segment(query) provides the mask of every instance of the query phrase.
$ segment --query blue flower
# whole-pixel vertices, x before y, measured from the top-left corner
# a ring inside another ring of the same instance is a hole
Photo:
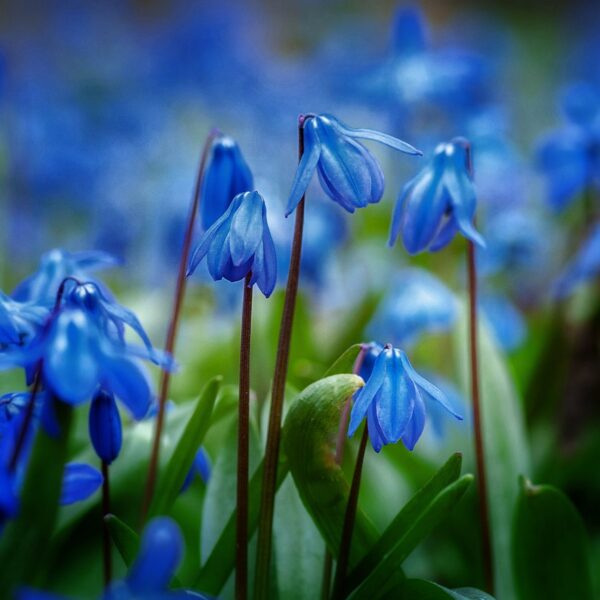
[[[119,261],[111,255],[101,251],[93,251],[71,252],[59,249],[54,249],[43,255],[39,269],[33,274],[21,282],[11,294],[14,299],[20,301],[30,301],[42,304],[53,305],[60,285],[66,277],[72,277],[82,280],[90,281],[89,273],[100,269],[117,265]],[[96,284],[102,286],[98,281]]]
[[[89,432],[91,441],[95,451],[99,458],[107,464],[111,464],[118,456],[122,445],[122,429],[120,416],[116,404],[114,394],[101,388],[95,395],[92,401],[89,414]]]
[[[453,293],[439,280],[427,271],[415,268],[401,271],[381,304],[378,308],[368,328],[369,335],[376,339],[387,339],[397,345],[409,345],[415,342],[422,333],[445,331],[451,327],[456,317],[457,301]]]
[[[486,293],[481,296],[479,303],[482,313],[489,325],[492,333],[499,347],[506,351],[510,351],[514,350],[520,346],[526,338],[527,328],[524,317],[514,305],[504,296]]]
[[[380,142],[390,147],[412,155],[420,155],[420,152],[408,144],[394,137],[368,129],[353,129],[346,126],[331,115],[323,115],[305,117],[303,124],[305,149],[296,173],[286,208],[286,216],[292,213],[304,194],[315,171],[317,171],[322,188],[329,197],[351,213],[357,208],[365,207],[370,203],[377,203],[381,199],[384,189],[384,177],[380,166],[375,157],[356,139],[366,139]]]
[[[424,430],[426,415],[425,400],[437,402],[458,419],[462,418],[453,411],[442,392],[415,371],[404,352],[387,344],[379,354],[374,362],[370,376],[365,373],[364,362],[361,376],[367,375],[365,386],[355,393],[349,427],[349,435],[352,436],[366,416],[370,440],[375,451],[379,452],[384,445],[402,440],[407,449],[412,450]]]
[[[196,475],[198,475],[205,484],[209,481],[212,469],[210,458],[205,450],[201,447],[196,454],[191,468],[186,477],[182,486],[181,492],[185,491],[190,486]]]
[[[266,218],[266,207],[263,199],[257,191],[242,193],[235,197],[227,210],[205,233],[194,250],[189,262],[188,277],[193,273],[202,259],[207,256],[208,268],[213,280],[226,279],[233,282],[245,278],[248,273],[252,273],[249,285],[256,283],[265,296],[270,296],[276,284],[277,269],[275,249]]]
[[[470,144],[463,138],[454,138],[451,142],[438,145],[431,163],[404,186],[396,204],[393,215],[389,243],[392,247],[400,233],[406,250],[412,255],[425,250],[437,251],[446,246],[458,231],[477,244],[484,246],[483,238],[475,229],[472,223],[476,208],[476,199],[470,167]]]
[[[13,299],[0,292],[0,351],[4,350],[12,346],[18,346],[26,344],[35,336],[45,321],[48,314],[48,309],[31,302],[20,302]]]
[[[597,276],[600,272],[600,223],[597,223],[594,227],[576,255],[566,267],[554,286],[554,293],[557,297],[562,298],[570,294],[579,285]]]
[[[235,196],[239,194],[253,189],[253,176],[236,142],[228,136],[218,137],[213,143],[211,161],[204,177],[202,187],[202,199],[200,205],[200,213],[202,229],[207,230],[218,219],[222,216]]]
[[[60,505],[68,505],[85,500],[93,494],[102,485],[103,479],[101,473],[93,467],[84,463],[76,463],[72,462],[65,465],[63,477],[60,501]]]

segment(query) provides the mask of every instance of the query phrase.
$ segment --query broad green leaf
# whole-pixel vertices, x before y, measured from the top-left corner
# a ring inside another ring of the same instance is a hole
[[[363,385],[363,380],[355,375],[335,375],[315,382],[302,391],[292,404],[286,418],[283,431],[283,444],[295,485],[306,508],[319,530],[333,556],[337,557],[349,491],[349,485],[340,466],[335,463],[332,443],[338,430],[343,407],[352,394]],[[377,534],[373,526],[359,507],[356,516],[350,564],[356,564],[377,539]]]
[[[113,514],[110,514],[105,517],[105,520],[108,525],[111,537],[124,562],[127,567],[131,566],[137,555],[139,548],[140,542],[138,534],[125,523]]]
[[[416,579],[407,579],[393,590],[396,598],[399,600],[495,600],[489,594],[473,588],[463,588],[451,590],[433,582]]]
[[[535,486],[521,477],[520,482],[520,492],[515,514],[513,534],[513,553],[516,585],[519,600],[535,600],[542,598],[549,600],[571,598],[579,600],[591,600],[593,596],[587,535],[581,518],[570,500],[558,489],[548,485]]]
[[[511,551],[511,532],[513,513],[517,498],[517,489],[514,482],[517,474],[529,472],[529,455],[521,406],[503,356],[495,345],[484,323],[479,324],[479,354],[481,393],[481,413],[488,488],[488,496],[496,593],[501,600],[512,600],[516,595],[512,570]],[[468,328],[466,309],[463,303],[454,333],[455,355],[466,397],[470,398]]]
[[[462,459],[461,453],[455,453],[440,469],[402,508],[375,544],[350,575],[349,584],[352,588],[361,583],[368,574],[383,560],[387,553],[391,551],[397,542],[409,529],[414,523],[428,508],[440,492],[457,480],[460,474]]]
[[[72,407],[62,402],[56,402],[56,411],[60,432],[56,437],[51,436],[41,426],[36,434],[21,493],[18,515],[6,525],[0,539],[0,590],[8,596],[14,585],[33,583],[48,553],[48,548],[57,514],[72,417]]]
[[[396,542],[392,549],[386,555],[375,567],[368,576],[353,592],[350,597],[355,599],[364,598],[376,598],[389,584],[390,579],[400,568],[402,563],[420,542],[431,533],[436,526],[445,519],[461,498],[473,480],[473,476],[469,474],[462,477],[441,491],[427,508],[411,525]],[[353,580],[349,578],[347,588],[351,589]]]
[[[327,377],[338,374],[347,374],[352,373],[355,361],[361,349],[361,344],[353,344],[340,356],[336,360],[325,373],[323,377]]]
[[[195,456],[204,439],[210,425],[211,417],[222,377],[215,377],[206,384],[197,401],[193,412],[179,440],[176,445],[166,466],[161,470],[153,500],[149,512],[149,517],[167,513],[180,492],[189,471],[192,466]]]

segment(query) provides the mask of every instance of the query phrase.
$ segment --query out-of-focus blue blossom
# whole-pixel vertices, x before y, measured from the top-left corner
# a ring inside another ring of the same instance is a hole
[[[149,522],[142,535],[140,549],[137,557],[124,580],[110,585],[103,595],[103,600],[165,600],[179,598],[207,598],[207,596],[185,590],[169,590],[169,585],[181,560],[184,544],[183,537],[176,523],[168,517],[157,517]]]
[[[12,392],[0,396],[0,435],[5,427],[9,426],[14,419],[16,419],[31,399],[31,393],[27,392]]]
[[[217,137],[212,146],[211,162],[205,174],[202,186],[202,199],[200,205],[200,213],[202,229],[206,230],[211,226],[222,216],[235,196],[244,192],[250,191],[254,188],[252,174],[243,156],[237,143],[231,138],[227,136]]]
[[[427,373],[425,378],[442,391],[447,402],[454,414],[467,415],[463,420],[468,422],[470,413],[469,404],[462,394],[453,383],[438,374],[431,373]],[[433,402],[428,404],[428,414],[434,434],[440,439],[444,437],[446,432],[449,421],[447,417],[447,409],[437,402]],[[459,424],[464,425],[464,421]]]
[[[379,452],[384,445],[402,440],[407,449],[412,450],[424,430],[426,417],[425,400],[439,403],[456,418],[461,419],[452,409],[441,391],[415,371],[404,352],[387,344],[379,354],[374,363],[372,371],[367,377],[365,386],[355,393],[348,434],[352,436],[366,416],[370,440],[375,451]]]
[[[423,333],[447,331],[455,321],[457,310],[457,300],[453,293],[436,277],[424,270],[411,267],[400,272],[373,317],[367,329],[368,335],[375,339],[386,340],[397,346],[412,345]]]
[[[56,299],[56,295],[61,284],[66,277],[73,277],[80,280],[95,282],[97,286],[102,287],[101,283],[90,278],[89,273],[119,264],[119,261],[112,256],[102,251],[92,251],[70,252],[59,249],[53,249],[42,256],[39,269],[33,274],[21,282],[15,289],[12,294],[13,299],[23,302],[28,301],[49,305],[53,305]]]
[[[493,335],[500,348],[506,351],[512,351],[519,347],[525,339],[527,332],[527,328],[525,320],[523,316],[513,303],[510,302],[507,297],[500,295],[487,293],[482,295],[479,301],[479,305],[483,315],[490,327]]]
[[[92,495],[102,484],[103,480],[101,473],[93,467],[84,463],[69,463],[65,465],[60,500],[60,505],[69,505],[86,499]]]
[[[44,307],[28,301],[20,302],[13,299],[0,292],[0,351],[12,346],[18,346],[27,344],[36,334],[44,322],[48,314],[48,309]]]
[[[189,263],[188,276],[193,273],[202,259],[207,256],[208,269],[213,279],[218,280],[224,278],[232,282],[241,280],[251,271],[250,287],[256,283],[266,297],[270,296],[276,284],[277,268],[275,249],[267,221],[265,202],[257,191],[241,193],[234,198],[226,212],[206,231],[192,253]]]
[[[204,448],[200,448],[196,454],[191,468],[187,475],[181,490],[183,492],[190,486],[195,476],[199,476],[204,483],[206,484],[210,478],[212,467],[210,458]]]
[[[447,245],[458,231],[475,243],[481,246],[485,245],[482,237],[475,229],[472,222],[476,211],[476,197],[470,170],[471,159],[469,142],[463,138],[454,138],[451,142],[438,145],[431,163],[405,185],[399,197],[394,210],[391,227],[389,244],[393,245],[400,233],[406,250],[412,255],[425,250],[438,251]]]
[[[334,201],[351,213],[357,208],[365,207],[370,203],[377,203],[381,199],[384,189],[384,177],[380,165],[372,154],[357,140],[362,139],[377,141],[407,154],[420,155],[420,152],[405,142],[393,137],[373,130],[349,128],[331,115],[303,116],[304,142],[305,149],[297,170],[286,208],[286,216],[292,213],[304,194],[316,169],[323,190]]]
[[[600,183],[600,92],[590,84],[583,82],[575,82],[562,91],[562,108],[568,122],[565,126],[550,132],[541,139],[537,151],[537,162],[547,181],[547,196],[551,207],[558,211],[562,210],[577,196],[583,193],[589,188],[599,189]]]
[[[566,267],[561,275],[555,283],[554,288],[554,294],[560,298],[567,296],[579,285],[587,281],[596,277],[600,274],[600,223],[596,224],[576,255]]]
[[[120,417],[113,394],[101,388],[93,397],[89,414],[89,432],[91,441],[95,451],[99,458],[106,464],[110,464],[118,457],[122,444],[122,429]]]
[[[17,465],[17,469],[11,469],[10,465],[14,448],[19,435],[20,428],[22,427],[23,418],[18,416],[13,419],[2,427],[0,434],[0,530],[5,522],[13,517],[17,514],[19,506],[18,492],[21,474],[22,469],[18,468],[22,465]]]

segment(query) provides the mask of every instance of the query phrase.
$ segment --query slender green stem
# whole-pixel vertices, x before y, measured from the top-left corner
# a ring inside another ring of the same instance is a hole
[[[368,428],[366,422],[365,424],[358,452],[344,520],[340,544],[332,598],[335,600],[340,600],[344,597],[345,591],[345,580],[349,563],[353,531],[357,509],[363,465],[368,437]]]
[[[478,345],[477,292],[477,280],[474,243],[469,240],[467,247],[468,284],[469,292],[469,327],[470,349],[470,372],[475,440],[475,449],[477,472],[477,481],[479,501],[480,520],[482,536],[482,546],[485,582],[487,590],[491,593],[494,585],[493,578],[492,555],[487,488],[487,482],[483,438],[479,380]]]
[[[250,355],[252,300],[251,273],[247,274],[244,283],[244,287],[241,330],[240,355],[239,390],[238,431],[237,491],[236,534],[236,556],[235,589],[236,600],[245,600],[248,596],[248,513],[249,459],[249,408],[250,386]]]
[[[281,432],[281,422],[292,330],[299,279],[304,217],[305,196],[303,196],[295,211],[295,224],[288,278],[281,322],[272,389],[271,402],[265,455],[258,528],[257,553],[255,573],[254,594],[255,600],[267,600],[269,588],[269,573],[272,539],[272,532],[278,460]],[[298,133],[299,160],[304,152],[304,132],[303,127],[305,118],[301,116],[299,120]]]
[[[105,517],[110,513],[110,494],[109,471],[109,465],[103,460],[101,466],[103,479],[102,488],[102,526],[103,548],[103,566],[104,586],[105,588],[110,584],[112,577],[111,540],[110,535],[109,525]]]
[[[171,317],[168,328],[165,349],[168,354],[173,354],[180,315],[185,293],[187,266],[193,238],[195,224],[201,198],[202,183],[207,160],[210,149],[214,140],[222,134],[214,128],[208,136],[202,150],[197,173],[196,181],[188,216],[186,229],[177,276]],[[160,388],[158,400],[158,411],[142,507],[141,514],[142,523],[144,522],[153,496],[156,480],[160,448],[160,441],[164,423],[166,402],[170,383],[170,372],[166,369],[161,372]]]

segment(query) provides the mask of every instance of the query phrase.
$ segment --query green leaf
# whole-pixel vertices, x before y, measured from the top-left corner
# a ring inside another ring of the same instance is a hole
[[[417,579],[407,579],[394,589],[397,600],[495,600],[489,594],[473,588],[463,588],[451,590],[433,582]]]
[[[178,441],[165,468],[161,469],[154,497],[149,512],[149,517],[167,513],[180,492],[194,460],[196,454],[203,441],[211,422],[211,417],[221,382],[222,378],[218,376],[209,381],[202,391],[197,401],[193,412]]]
[[[516,597],[512,568],[511,551],[511,531],[513,514],[517,499],[517,489],[514,483],[517,473],[529,473],[529,456],[521,404],[518,398],[504,358],[496,346],[484,323],[479,324],[479,354],[481,393],[481,412],[484,450],[488,487],[488,497],[494,566],[494,578],[498,597],[511,599]],[[456,350],[455,355],[466,397],[470,397],[469,372],[468,324],[466,310],[463,303],[455,331],[454,339]]]
[[[328,377],[315,382],[302,391],[292,404],[286,417],[283,432],[283,443],[293,478],[303,503],[319,530],[333,556],[337,556],[348,498],[349,486],[340,466],[335,463],[332,443],[338,430],[341,415],[346,402],[364,383],[359,376],[346,374]],[[353,538],[351,564],[356,564],[377,539],[377,534],[373,526],[359,507],[357,511]]]
[[[451,512],[473,480],[473,475],[466,474],[439,493],[434,500],[420,516],[412,523],[410,528],[405,531],[384,559],[379,562],[369,575],[353,592],[350,597],[355,599],[364,598],[375,598],[381,592],[385,590],[391,577],[400,569],[402,563],[420,542],[433,531],[436,526]],[[348,589],[352,588],[351,579],[348,580]]]
[[[340,356],[336,360],[325,373],[323,377],[327,377],[338,374],[347,374],[352,373],[355,361],[361,349],[361,344],[353,344]]]
[[[105,515],[105,520],[108,525],[111,537],[121,556],[126,566],[130,567],[137,555],[140,543],[139,536],[135,531],[113,514]]]
[[[516,584],[520,600],[532,600],[542,598],[549,600],[571,598],[579,600],[593,599],[590,563],[587,535],[581,518],[575,508],[566,495],[556,488],[547,485],[535,486],[520,477],[520,492],[514,520],[513,539],[513,553]]]
[[[52,437],[40,426],[35,438],[22,489],[18,515],[6,525],[0,540],[0,589],[10,597],[10,590],[17,584],[29,584],[33,583],[44,561],[57,516],[72,416],[72,406],[62,402],[56,402],[56,413],[61,433],[56,437]]]
[[[454,453],[441,468],[404,506],[390,524],[368,553],[360,562],[350,576],[348,586],[352,589],[361,583],[365,578],[384,558],[394,547],[399,539],[406,533],[416,520],[422,516],[440,492],[458,479],[461,469],[462,457],[460,453]]]

